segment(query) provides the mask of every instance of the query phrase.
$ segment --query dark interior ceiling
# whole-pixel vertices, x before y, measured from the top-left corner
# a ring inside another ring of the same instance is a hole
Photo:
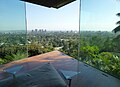
[[[75,0],[22,0],[20,1],[24,1],[35,4],[40,5],[51,8],[51,7],[55,8],[59,8],[70,3],[74,1],[77,1]]]

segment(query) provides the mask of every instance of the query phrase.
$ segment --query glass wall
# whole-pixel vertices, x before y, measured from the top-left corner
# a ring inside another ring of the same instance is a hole
[[[76,1],[58,9],[50,8],[45,7],[28,3],[27,4],[27,25],[26,24],[25,6],[23,2],[18,0],[1,0],[0,3],[0,58],[0,64],[8,63],[8,62],[24,58],[28,56],[33,56],[53,51],[59,51],[64,53],[72,57],[80,60],[94,67],[110,74],[119,78],[120,78],[120,45],[119,47],[120,41],[120,34],[112,32],[116,27],[119,26],[119,17],[117,17],[116,14],[119,16],[120,10],[119,12],[120,6],[119,7],[120,1],[114,0],[81,0],[81,12],[80,17],[81,15],[80,24],[80,40],[78,40],[79,34],[79,0]],[[79,55],[78,52],[79,48],[80,50]],[[80,48],[78,45],[80,42]],[[26,25],[27,29],[26,31]],[[67,63],[66,66],[68,66]],[[118,25],[115,24],[117,23]],[[25,37],[27,36],[28,38]]]
[[[9,62],[20,59],[25,58],[27,57],[26,42],[26,29],[25,16],[25,12],[24,3],[19,0],[0,0],[0,64],[8,63]]]
[[[117,26],[116,23],[116,22],[120,20],[119,17],[116,16],[116,14],[120,13],[120,5],[119,7],[120,1],[114,0],[82,0],[81,7],[81,35],[80,46],[80,60],[94,67],[110,74],[119,78],[120,78],[120,41],[120,34],[118,33],[115,34],[115,33],[111,31],[113,30],[118,26],[119,26],[119,22]]]
[[[37,55],[39,54],[48,52],[56,50],[60,51],[66,54],[75,58],[79,57],[78,56],[78,40],[79,22],[79,4],[78,6],[79,1],[74,1],[76,2],[73,2],[68,5],[62,7],[58,9],[52,8],[48,8],[43,6],[27,3],[27,11],[28,29],[28,43],[29,41],[28,50],[29,56]]]
[[[76,1],[69,4],[58,9],[52,8],[50,8],[34,4],[28,3],[27,4],[27,21],[28,42],[28,53],[29,57],[32,56],[50,52],[50,54],[45,55],[41,60],[43,59],[44,61],[47,60],[46,62],[51,62],[55,67],[56,68],[60,70],[71,71],[75,71],[76,74],[79,70],[78,69],[78,61],[74,60],[77,59],[78,59],[78,48],[79,24],[79,1]]]

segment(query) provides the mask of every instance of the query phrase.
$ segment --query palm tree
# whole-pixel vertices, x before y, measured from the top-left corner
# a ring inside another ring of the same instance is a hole
[[[114,29],[113,28],[113,32],[116,33],[120,31],[120,21],[119,21],[115,24],[119,25]],[[120,17],[120,13],[115,14]]]

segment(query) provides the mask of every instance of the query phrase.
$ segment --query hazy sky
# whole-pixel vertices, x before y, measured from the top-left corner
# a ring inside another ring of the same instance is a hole
[[[28,29],[33,29],[37,28],[39,29],[43,28],[41,29],[54,30],[71,30],[78,29],[78,23],[79,25],[78,18],[78,11],[79,13],[78,7],[78,3],[76,2],[74,2],[70,4],[65,6],[66,7],[62,7],[58,9],[53,8],[49,8],[41,6],[30,4],[28,2],[27,7],[27,11],[28,25]]]
[[[78,29],[79,23],[79,0],[76,1],[71,3],[70,4],[60,8],[60,9],[49,8],[33,4],[29,3],[27,3],[27,20],[28,30],[34,29],[38,28],[37,29],[58,30],[80,30]],[[99,30],[110,31],[118,25],[114,24],[119,20],[120,20],[120,18],[116,16],[116,13],[120,12],[120,1],[116,0],[82,0],[81,20],[81,30],[95,30],[95,31]],[[5,0],[0,0],[0,28],[1,30],[10,29],[25,29],[25,19],[24,4],[22,1],[16,0],[9,0],[11,1]]]
[[[0,30],[25,30],[26,29],[25,24],[25,18],[24,3],[22,2],[19,1],[21,0],[0,0]]]
[[[120,20],[120,18],[115,15],[119,12],[120,12],[120,1],[116,0],[82,0],[82,17],[81,15],[82,20],[81,23],[82,29],[89,30],[101,30],[110,31],[116,27],[118,25],[114,24],[119,20]]]
[[[40,28],[52,30],[78,30],[79,23],[78,18],[79,20],[79,0],[76,1],[66,6],[59,9],[48,8],[31,4],[27,4],[27,11],[28,25],[28,29]],[[120,19],[116,16],[116,13],[120,12],[120,2],[116,0],[82,0],[81,20],[81,30],[95,30],[110,31],[117,26],[116,25],[115,23]]]

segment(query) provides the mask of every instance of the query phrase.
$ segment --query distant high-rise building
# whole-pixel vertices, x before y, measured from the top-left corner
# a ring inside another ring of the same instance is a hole
[[[33,32],[34,32],[34,30],[30,31]]]
[[[38,29],[35,29],[35,32],[38,32]]]

